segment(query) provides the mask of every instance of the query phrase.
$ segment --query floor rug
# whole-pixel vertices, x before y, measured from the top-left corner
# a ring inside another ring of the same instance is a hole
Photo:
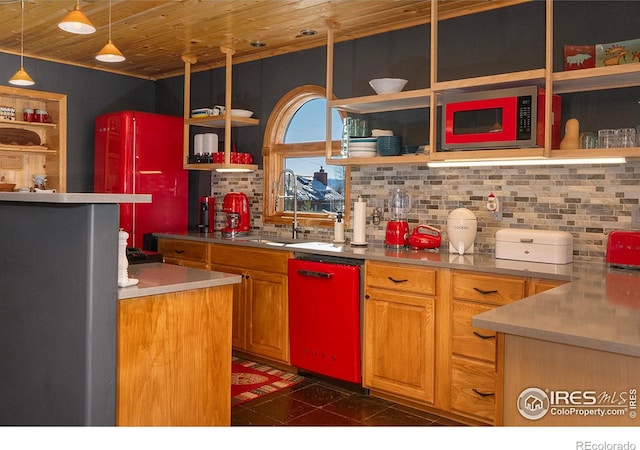
[[[232,359],[232,384],[231,388],[232,402],[232,407],[281,390],[303,381],[304,377],[291,373],[287,372],[262,364],[234,357]]]

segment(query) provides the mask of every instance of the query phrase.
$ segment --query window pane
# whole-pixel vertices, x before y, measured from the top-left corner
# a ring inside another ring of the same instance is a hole
[[[294,115],[288,125],[284,138],[284,143],[319,142],[325,141],[326,137],[326,100],[323,98],[317,98],[308,101],[302,105]],[[341,139],[342,120],[340,115],[337,110],[332,109],[332,139],[337,140]]]
[[[325,157],[306,157],[302,158],[288,157],[285,160],[285,168],[293,170],[296,175],[297,183],[297,193],[298,211],[310,213],[337,212],[344,212],[345,166],[325,166]],[[285,201],[283,205],[285,211],[293,211],[293,201]],[[288,194],[293,190],[292,181],[289,181]]]

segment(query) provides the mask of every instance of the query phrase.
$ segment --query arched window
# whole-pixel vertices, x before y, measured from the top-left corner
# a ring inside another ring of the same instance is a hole
[[[265,130],[263,154],[264,172],[264,203],[263,220],[267,223],[291,223],[293,219],[293,181],[289,175],[281,180],[286,186],[281,185],[277,195],[275,190],[282,171],[288,169],[294,171],[297,187],[298,221],[304,226],[332,226],[333,220],[331,213],[342,212],[347,220],[349,200],[349,167],[334,165],[327,165],[325,156],[326,140],[326,106],[325,89],[319,86],[306,85],[295,89],[286,94],[275,107],[270,116]],[[332,141],[339,145],[342,128],[342,118],[340,112],[332,110]]]

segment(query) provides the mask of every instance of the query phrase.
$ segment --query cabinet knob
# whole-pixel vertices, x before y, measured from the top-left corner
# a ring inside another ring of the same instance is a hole
[[[249,276],[248,274],[244,276],[245,279],[249,279],[250,278],[250,274]]]
[[[370,295],[369,294],[365,294],[364,298],[366,299],[370,299]]]

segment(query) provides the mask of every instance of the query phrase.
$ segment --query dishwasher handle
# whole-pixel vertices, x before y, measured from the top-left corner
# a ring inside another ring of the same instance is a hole
[[[305,270],[300,269],[297,271],[299,275],[318,278],[329,279],[333,277],[333,273],[322,272],[307,270]]]

